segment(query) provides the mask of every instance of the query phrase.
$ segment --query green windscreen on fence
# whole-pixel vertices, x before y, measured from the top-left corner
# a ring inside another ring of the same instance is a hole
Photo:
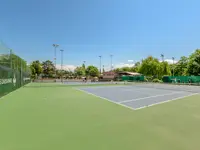
[[[144,81],[144,76],[122,76],[122,81],[127,81],[131,82],[138,81]]]
[[[0,97],[11,92],[16,89],[21,87],[26,84],[30,82],[30,74],[31,74],[30,70],[25,61],[18,56],[13,53],[6,45],[1,42],[0,43]]]
[[[200,83],[200,76],[164,76],[162,80],[164,81],[162,82],[169,83]]]

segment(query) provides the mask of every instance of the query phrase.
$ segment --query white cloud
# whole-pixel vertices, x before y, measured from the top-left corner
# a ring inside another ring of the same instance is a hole
[[[164,60],[170,64],[173,64],[173,60],[171,59],[166,59]],[[179,61],[175,60],[174,59],[174,63],[177,63]],[[162,62],[162,60],[159,61]]]
[[[74,71],[76,67],[77,66],[71,65],[63,65],[63,70]],[[61,65],[59,64],[57,64],[56,67],[57,69],[61,69]]]
[[[133,67],[135,65],[133,64],[124,63],[120,63],[115,65],[114,64],[114,68],[118,68],[127,67]]]
[[[128,60],[128,62],[133,63],[135,61],[133,60]]]

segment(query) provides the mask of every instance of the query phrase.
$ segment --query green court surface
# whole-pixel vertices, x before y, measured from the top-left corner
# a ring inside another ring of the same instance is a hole
[[[74,86],[48,86],[44,86],[48,84],[29,84],[29,85],[13,92],[0,99],[0,150],[135,150],[196,150],[200,148],[200,95],[191,96],[182,100],[178,100],[138,110],[135,111],[84,93],[75,89]]]

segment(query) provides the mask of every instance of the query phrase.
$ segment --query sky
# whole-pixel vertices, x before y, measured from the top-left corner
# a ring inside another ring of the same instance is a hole
[[[61,59],[60,49],[64,50],[64,65],[72,67],[82,64],[85,60],[87,65],[94,65],[99,66],[99,55],[102,55],[102,65],[109,68],[111,63],[109,54],[113,54],[113,65],[116,67],[132,64],[150,55],[160,58],[160,54],[164,54],[166,59],[170,61],[173,56],[177,60],[182,56],[188,56],[196,49],[200,47],[200,27],[199,29],[200,21],[199,17],[200,13],[199,8],[200,4],[200,0],[109,0],[22,0],[0,0],[0,40],[2,41],[17,54],[29,62],[36,60],[53,60],[54,56],[54,49],[52,44],[59,44],[57,51],[57,63],[59,67]]]

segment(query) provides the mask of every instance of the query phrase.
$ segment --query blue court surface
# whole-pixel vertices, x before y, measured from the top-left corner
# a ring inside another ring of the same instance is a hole
[[[174,100],[180,99],[185,97],[194,95],[200,93],[200,88],[198,87],[187,89],[187,87],[175,86],[176,85],[171,86],[163,85],[159,87],[157,85],[153,87],[151,84],[151,86],[145,85],[144,87],[140,86],[110,86],[90,87],[81,87],[77,89],[80,90],[86,93],[114,103],[136,110],[139,109],[167,102]]]

